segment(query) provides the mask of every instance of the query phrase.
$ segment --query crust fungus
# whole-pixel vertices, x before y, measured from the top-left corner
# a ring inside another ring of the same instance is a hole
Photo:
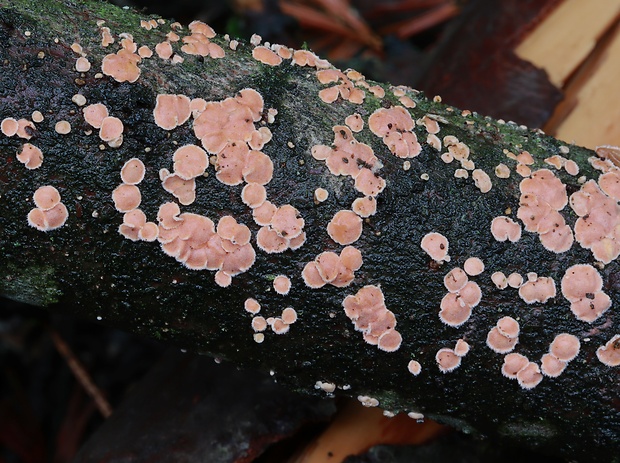
[[[447,238],[439,233],[435,232],[431,232],[424,236],[421,241],[421,248],[434,260],[439,263],[450,261],[450,257],[448,254],[448,250],[449,244]]]
[[[620,366],[620,335],[615,335],[603,346],[601,346],[597,349],[596,354],[599,360],[604,364],[608,366]]]
[[[41,150],[37,147],[29,143],[23,144],[22,150],[15,156],[19,161],[24,164],[27,169],[35,169],[41,166],[43,161],[43,154]]]
[[[68,217],[68,210],[64,204],[60,202],[61,198],[57,189],[49,185],[38,188],[34,193],[33,198],[36,208],[32,209],[27,216],[28,224],[40,231],[48,231],[56,229],[64,225]]]
[[[289,278],[283,275],[279,275],[274,279],[273,284],[274,289],[278,294],[285,295],[289,293],[291,286],[291,282]]]
[[[611,300],[607,294],[602,291],[603,282],[599,273],[593,266],[585,264],[578,264],[567,269],[561,283],[561,290],[564,297],[571,302],[571,310],[577,319],[591,323],[597,319],[606,311],[611,307]]]
[[[400,333],[395,330],[396,322],[395,316],[385,305],[383,294],[379,286],[371,285],[367,285],[362,288],[354,295],[350,295],[345,298],[342,303],[346,314],[353,322],[356,330],[362,332],[365,341],[372,345],[377,345],[379,349],[389,352],[393,352],[400,347],[402,340]]]
[[[446,373],[451,372],[460,366],[461,362],[461,357],[456,354],[453,349],[445,348],[441,348],[436,354],[435,359],[437,363],[439,369],[442,373]]]
[[[491,224],[491,233],[496,240],[502,242],[508,240],[512,242],[515,242],[519,240],[521,236],[521,226],[508,217],[504,216],[499,216],[494,218]]]
[[[556,288],[554,280],[549,277],[536,277],[520,286],[519,291],[519,297],[528,304],[531,304],[536,302],[545,303],[547,300],[556,296]]]
[[[370,130],[376,135],[382,137],[383,141],[392,153],[401,158],[411,158],[417,156],[421,151],[421,146],[418,142],[415,133],[412,131],[415,125],[413,120],[408,112],[402,106],[397,106],[389,109],[383,108],[378,109],[370,116],[368,121]]]
[[[190,107],[190,100],[186,95],[166,94],[158,94],[156,98],[156,104],[153,113],[156,125],[165,130],[171,130],[185,123],[190,117],[192,113]]]
[[[327,227],[327,231],[330,237],[339,244],[344,245],[352,244],[360,238],[362,231],[362,220],[355,212],[348,210],[341,210],[334,215]]]

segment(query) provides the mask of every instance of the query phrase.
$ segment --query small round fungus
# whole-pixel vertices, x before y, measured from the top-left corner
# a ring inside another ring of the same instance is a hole
[[[418,361],[412,360],[408,363],[407,369],[408,367],[408,370],[412,375],[417,376],[421,373],[421,369],[422,369],[421,365]]]
[[[393,329],[384,331],[378,338],[377,347],[381,350],[387,352],[394,352],[399,349],[402,342],[402,335],[397,331]]]
[[[580,348],[580,341],[576,336],[569,334],[563,333],[556,336],[550,346],[550,353],[561,361],[570,362],[578,355]]]
[[[282,59],[280,56],[270,49],[265,46],[257,46],[252,50],[252,54],[253,58],[259,61],[264,64],[272,66],[276,66],[282,63]]]
[[[0,124],[0,129],[5,136],[11,137],[17,134],[18,129],[19,125],[17,120],[8,116],[7,118],[4,118]]]
[[[257,300],[252,298],[248,298],[244,303],[244,307],[247,312],[254,314],[256,314],[260,312],[261,307]]]
[[[543,375],[541,374],[540,367],[535,363],[529,362],[526,366],[517,373],[517,379],[520,386],[524,389],[528,390],[533,388],[539,384],[543,380]]]
[[[58,204],[59,204],[61,199],[60,194],[56,188],[52,186],[48,185],[40,187],[36,190],[33,196],[33,200],[36,207],[44,211],[50,210]]]
[[[486,342],[488,347],[495,352],[502,354],[507,353],[512,351],[518,342],[518,337],[513,338],[509,338],[503,335],[500,331],[498,327],[496,326],[488,333]]]
[[[334,215],[327,227],[327,231],[329,235],[333,240],[342,245],[352,244],[360,238],[362,231],[362,219],[352,211],[348,210],[341,210]]]
[[[516,379],[518,372],[525,368],[529,364],[529,360],[521,354],[515,353],[510,353],[505,356],[501,371],[504,376],[510,379]]]
[[[476,257],[470,257],[465,261],[464,265],[464,269],[467,274],[471,276],[476,276],[480,274],[484,271],[485,266],[482,260]]]
[[[192,113],[190,107],[191,100],[186,95],[164,94],[158,94],[156,98],[156,105],[153,112],[155,123],[161,128],[165,130],[171,130],[185,123],[190,117]]]
[[[326,201],[329,195],[328,191],[322,188],[317,188],[314,193],[314,197],[317,202],[322,202]]]
[[[283,275],[280,275],[275,278],[273,282],[273,286],[275,290],[278,294],[285,295],[289,293],[291,286],[291,282],[289,278]]]
[[[523,283],[523,278],[519,273],[513,272],[508,276],[507,281],[509,286],[513,288],[520,288]]]
[[[494,218],[491,224],[491,233],[496,240],[501,242],[508,240],[512,242],[515,242],[519,240],[521,236],[521,226],[508,217],[504,216],[499,216]]]
[[[174,165],[173,166],[174,173],[184,180],[190,180],[203,174],[207,168],[209,163],[207,154],[201,147],[191,144],[187,144],[177,149],[173,156]]]
[[[450,260],[448,253],[448,246],[449,246],[447,238],[439,233],[435,232],[431,232],[424,236],[421,241],[421,248],[434,260],[439,263]]]
[[[446,348],[441,348],[436,354],[435,359],[439,368],[442,373],[447,373],[453,371],[460,366],[461,362],[461,357],[456,354],[452,349]]]
[[[599,360],[605,365],[614,367],[620,365],[620,335],[617,334],[610,339],[604,346],[601,346],[597,349],[596,354]]]
[[[281,315],[281,318],[284,323],[288,325],[295,323],[297,320],[297,313],[292,307],[288,307],[283,310],[283,311]]]
[[[95,128],[100,129],[103,121],[109,115],[106,106],[100,103],[97,103],[86,106],[83,110],[83,114],[86,122]]]
[[[260,207],[266,200],[267,195],[266,190],[264,186],[257,183],[247,183],[242,190],[241,197],[244,204],[253,209]]]
[[[455,267],[447,273],[444,277],[444,285],[448,291],[452,293],[457,292],[463,288],[468,282],[468,278],[466,273],[460,267]]]
[[[509,316],[505,316],[500,319],[497,323],[497,328],[502,335],[510,339],[513,339],[518,337],[520,330],[519,323],[513,318]]]
[[[25,143],[22,148],[21,152],[16,155],[17,160],[24,164],[27,169],[35,169],[41,166],[43,161],[43,154],[41,150],[37,147],[29,143]]]
[[[491,276],[492,281],[498,289],[504,289],[508,286],[506,275],[502,272],[494,272]]]
[[[128,212],[138,207],[141,202],[141,193],[136,185],[121,184],[113,191],[112,196],[116,209],[120,212]]]
[[[544,303],[549,299],[556,296],[556,288],[554,280],[549,277],[536,277],[535,279],[527,281],[519,289],[519,295],[523,301],[529,304],[537,302]]]
[[[44,118],[43,114],[40,111],[36,110],[32,113],[31,117],[33,122],[38,123],[43,122]]]
[[[492,183],[490,178],[487,173],[480,169],[475,169],[472,173],[472,177],[476,186],[482,193],[486,193],[492,189]]]
[[[137,65],[141,59],[137,54],[135,54],[128,50],[123,48],[115,54],[108,54],[103,58],[101,67],[102,73],[111,77],[118,82],[133,82],[137,81],[141,73],[140,69]]]
[[[460,357],[464,357],[468,353],[470,349],[470,345],[465,341],[463,339],[459,339],[456,343],[454,350],[455,354]]]
[[[60,134],[65,135],[71,132],[71,125],[68,121],[64,120],[60,121],[55,124],[55,131]]]
[[[143,179],[145,174],[145,167],[143,163],[140,159],[136,158],[132,158],[124,164],[121,170],[121,178],[124,183],[132,185],[136,185],[140,183]]]
[[[559,377],[566,367],[567,366],[567,362],[559,359],[555,356],[550,353],[546,353],[541,358],[541,371],[545,376],[552,377]]]
[[[260,332],[264,331],[267,327],[268,326],[267,322],[264,317],[260,316],[256,316],[252,318],[252,322],[251,323],[252,327],[255,332]]]
[[[91,64],[87,58],[83,57],[79,57],[76,61],[75,66],[76,71],[81,72],[87,72],[91,69]]]
[[[100,130],[99,135],[102,140],[108,142],[112,142],[120,138],[123,132],[124,128],[123,124],[121,120],[113,116],[109,116],[104,118],[101,122]]]

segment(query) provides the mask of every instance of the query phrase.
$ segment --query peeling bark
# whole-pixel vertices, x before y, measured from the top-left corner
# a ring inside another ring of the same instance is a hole
[[[274,67],[254,60],[251,45],[241,43],[235,52],[221,35],[210,40],[225,50],[224,58],[198,57],[181,52],[182,42],[172,42],[172,50],[185,61],[176,65],[155,55],[138,63],[141,73],[138,81],[120,83],[100,73],[103,56],[119,51],[119,33],[131,33],[136,44],[155,48],[171,29],[169,21],[151,30],[139,27],[142,17],[100,2],[0,1],[0,118],[31,119],[34,110],[44,114],[28,140],[0,135],[0,293],[8,297],[97,320],[182,347],[272,372],[278,380],[297,390],[320,395],[333,384],[337,393],[358,396],[389,411],[415,412],[481,436],[502,437],[578,461],[620,461],[619,368],[600,363],[595,351],[620,332],[618,262],[598,265],[591,251],[574,242],[567,252],[555,253],[543,248],[538,234],[526,231],[518,242],[498,242],[489,231],[492,219],[503,214],[516,220],[522,178],[510,153],[531,152],[534,162],[530,170],[550,169],[570,195],[581,190],[580,178],[597,180],[599,175],[588,160],[595,153],[572,145],[567,153],[563,143],[541,133],[450,108],[413,91],[381,84],[386,96],[379,98],[366,88],[363,104],[342,100],[342,94],[330,105],[319,99],[319,91],[335,84],[320,84],[314,67],[294,65],[287,59]],[[273,180],[266,185],[267,198],[277,206],[290,204],[299,211],[307,238],[299,249],[267,254],[256,246],[258,226],[241,198],[242,185],[228,186],[219,181],[210,165],[205,176],[196,178],[196,201],[180,210],[208,217],[215,223],[228,215],[250,228],[256,259],[250,269],[232,277],[230,287],[216,285],[213,270],[191,270],[163,253],[158,242],[130,241],[117,232],[124,216],[115,209],[111,193],[120,183],[120,169],[128,159],[139,157],[146,166],[146,177],[139,185],[146,219],[156,222],[159,205],[175,199],[162,188],[158,170],[173,168],[172,154],[183,144],[199,144],[190,121],[168,132],[156,126],[153,115],[157,94],[180,94],[213,102],[231,98],[247,87],[260,93],[265,109],[255,127],[268,127],[274,136],[261,150],[274,162]],[[349,210],[360,195],[351,176],[337,176],[310,154],[314,145],[333,145],[334,128],[355,112],[361,115],[365,126],[354,139],[371,147],[379,162],[372,168],[387,184],[376,196],[377,213],[363,220],[362,236],[352,244],[362,252],[363,264],[348,287],[307,288],[301,276],[305,265],[324,251],[343,251],[327,232],[327,224],[339,210]],[[558,378],[546,377],[529,391],[501,375],[503,356],[486,347],[487,333],[507,314],[520,322],[519,341],[514,351],[539,364],[557,333],[570,333],[581,340],[581,351]],[[394,314],[403,343],[392,353],[365,342],[343,310],[343,300],[368,285],[380,285],[387,309]],[[612,307],[591,323],[576,319],[559,285],[568,267],[588,263],[599,270]],[[479,275],[469,277],[483,293],[470,318],[459,327],[447,326],[438,317],[441,300],[447,293],[443,276],[472,256],[483,260],[486,269]],[[398,158],[368,126],[369,116],[379,109],[403,105],[401,93],[417,104],[407,110],[418,123],[414,129],[422,151],[409,159]],[[488,175],[493,187],[484,194],[471,177],[455,178],[458,161],[443,162],[441,152],[426,142],[427,130],[421,118],[430,114],[440,125],[439,139],[452,134],[469,147],[469,160]],[[56,187],[70,215],[65,225],[45,233],[27,225],[34,191],[45,184]],[[515,288],[498,289],[491,279],[493,272],[536,274],[553,279],[557,294],[545,302],[525,303]],[[124,125],[123,143],[115,149],[103,142],[71,98],[81,93],[89,103],[103,103]],[[265,317],[279,317],[286,307],[294,308],[299,319],[283,335],[267,330],[258,345],[244,303],[249,297],[257,300]],[[454,372],[441,373],[434,357],[440,348],[453,348],[460,338],[472,347]],[[434,231],[448,238],[450,262],[436,263],[420,246],[423,237]],[[15,158],[26,140],[43,151],[42,167],[30,171]],[[543,161],[554,154],[575,160],[581,172],[574,176]],[[87,73],[77,73],[72,43],[79,43],[92,67]],[[293,285],[288,295],[277,294],[272,283],[277,275],[288,275]],[[103,49],[98,21],[103,19],[117,41]],[[572,230],[579,217],[569,205],[559,212]],[[72,131],[64,136],[53,129],[61,119],[70,122]],[[313,192],[320,186],[330,192],[327,201],[315,202]],[[498,178],[494,171],[501,162],[510,169],[510,178]],[[421,373],[415,377],[406,368],[411,359],[421,363]],[[272,123],[267,122],[269,107],[279,111]],[[182,38],[189,34],[186,28],[176,31]]]

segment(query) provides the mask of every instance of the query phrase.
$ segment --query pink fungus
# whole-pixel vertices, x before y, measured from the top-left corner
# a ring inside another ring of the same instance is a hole
[[[218,270],[215,275],[214,280],[217,285],[221,287],[228,287],[232,283],[232,279],[230,275],[220,270]]]
[[[266,226],[263,226],[258,232],[256,236],[257,246],[263,251],[269,254],[283,252],[288,248],[289,240],[280,236],[273,230]]]
[[[465,261],[464,265],[464,269],[467,274],[471,276],[476,276],[480,274],[484,271],[485,266],[482,260],[476,257],[470,257]]]
[[[176,203],[168,202],[161,205],[158,212],[157,218],[162,228],[168,230],[176,228],[182,224],[183,220],[179,217],[180,211],[179,207]]]
[[[460,357],[464,357],[468,353],[470,349],[470,345],[465,341],[463,339],[459,339],[456,343],[454,350],[455,354]]]
[[[285,334],[289,331],[290,327],[290,325],[285,323],[281,318],[276,318],[272,321],[274,322],[271,324],[272,331],[276,334]]]
[[[367,196],[363,198],[356,198],[352,204],[352,210],[358,215],[363,218],[369,217],[375,214],[377,205],[375,198],[371,196]]]
[[[491,276],[492,281],[498,289],[504,289],[508,286],[506,275],[502,272],[494,272]]]
[[[173,50],[170,42],[168,41],[164,41],[159,43],[155,46],[155,52],[157,53],[158,57],[164,60],[166,60],[170,58],[173,54]]]
[[[252,327],[255,332],[264,332],[267,327],[267,322],[264,317],[261,316],[257,316],[252,318],[252,322],[251,323]]]
[[[399,349],[402,342],[402,338],[401,334],[397,331],[393,329],[388,329],[381,334],[378,339],[377,347],[381,350],[387,352],[394,352]]]
[[[360,114],[356,113],[350,115],[345,118],[345,124],[350,127],[353,132],[359,132],[363,129],[364,125],[364,122]]]
[[[124,164],[121,170],[121,178],[123,182],[127,184],[136,185],[140,183],[143,179],[145,174],[145,167],[143,163],[140,159],[136,158],[132,158]]]
[[[33,200],[37,208],[38,208],[44,211],[50,210],[58,204],[59,204],[61,199],[60,194],[56,188],[48,185],[38,188],[35,192],[33,196]]]
[[[556,288],[554,280],[549,277],[538,277],[523,284],[519,289],[519,295],[526,303],[531,304],[536,302],[545,303],[547,300],[556,296]]]
[[[458,293],[448,293],[441,299],[439,316],[441,321],[449,326],[458,327],[467,321],[471,315],[472,311],[472,307],[463,300]]]
[[[543,377],[540,370],[539,366],[535,363],[529,362],[526,366],[517,373],[517,379],[520,386],[524,389],[528,390],[533,388],[541,382]]]
[[[524,356],[520,354],[516,353],[510,353],[505,356],[501,371],[504,376],[510,379],[517,379],[517,374],[529,364],[529,360]]]
[[[492,182],[488,174],[484,171],[480,169],[475,169],[472,173],[472,177],[474,181],[475,185],[482,193],[486,193],[490,191],[492,187]]]
[[[184,180],[188,180],[202,175],[208,166],[208,157],[206,152],[201,148],[192,144],[187,144],[177,149],[173,156],[174,168],[174,173]]]
[[[282,311],[281,318],[284,323],[288,325],[295,323],[297,320],[297,312],[291,307],[287,307]]]
[[[520,330],[519,323],[513,318],[509,316],[505,316],[498,320],[497,325],[496,325],[499,332],[504,336],[510,339],[513,339],[518,337]]]
[[[304,219],[300,217],[299,211],[291,205],[283,205],[277,209],[271,220],[271,228],[281,237],[291,239],[297,237],[302,232],[304,225]]]
[[[20,119],[16,122],[18,123],[18,128],[16,133],[18,137],[25,139],[31,139],[35,130],[35,126],[31,121],[24,119]]]
[[[133,82],[137,81],[141,73],[140,69],[137,65],[141,60],[140,56],[125,49],[121,49],[115,54],[108,54],[103,58],[101,67],[103,74],[110,76],[118,82]]]
[[[257,300],[252,298],[248,298],[244,303],[244,307],[247,312],[254,314],[256,314],[260,312],[261,307]]]
[[[83,57],[79,57],[76,61],[75,66],[76,71],[81,72],[87,72],[91,69],[91,64],[87,58]]]
[[[274,204],[266,200],[259,206],[253,209],[253,216],[254,220],[258,225],[263,226],[269,226],[273,217],[278,209]]]
[[[17,134],[19,126],[18,122],[16,119],[9,117],[3,119],[0,125],[0,129],[5,136],[11,137]]]
[[[506,216],[499,216],[494,218],[491,224],[491,232],[494,238],[498,241],[504,241],[508,240],[512,242],[515,242],[519,240],[521,236],[521,226]]]
[[[602,279],[599,273],[593,266],[585,264],[578,264],[568,268],[561,282],[561,289],[563,296],[571,302],[571,310],[578,319],[586,322],[591,323],[600,317],[611,305],[611,300],[607,294],[602,291]]]
[[[450,260],[450,256],[448,254],[448,246],[449,246],[447,238],[439,233],[435,232],[431,232],[424,236],[421,241],[421,248],[434,260],[439,263]]]
[[[463,288],[468,282],[468,277],[466,273],[460,267],[455,267],[447,273],[444,277],[444,285],[448,291],[453,293],[457,292]]]
[[[412,360],[408,363],[407,369],[408,367],[408,370],[412,375],[417,376],[421,373],[421,369],[422,369],[421,365],[418,361]]]
[[[604,364],[608,366],[620,366],[620,335],[615,335],[603,346],[601,346],[597,349],[596,354],[599,360]]]
[[[352,244],[360,238],[362,231],[362,219],[352,211],[348,210],[341,210],[334,215],[327,227],[327,231],[330,237],[336,242],[342,245]]]
[[[317,263],[314,261],[306,264],[302,272],[302,277],[306,285],[311,288],[315,289],[323,287],[326,283],[323,278],[319,272]]]
[[[567,333],[563,333],[556,336],[550,346],[550,353],[560,360],[562,361],[569,362],[573,360],[578,355],[580,348],[580,340],[575,336]]]
[[[186,95],[166,94],[158,94],[156,98],[156,105],[153,112],[155,123],[161,128],[165,130],[171,130],[185,123],[191,115],[190,100]]]
[[[386,185],[385,180],[367,168],[361,168],[355,178],[355,188],[363,194],[372,197],[376,196],[383,191]]]
[[[104,119],[108,117],[108,110],[102,103],[97,103],[86,106],[83,110],[83,114],[86,122],[90,125],[97,129],[101,128],[102,123]]]
[[[519,288],[522,286],[523,282],[523,278],[520,274],[512,272],[508,277],[507,280],[509,286],[513,288]]]
[[[291,282],[289,278],[283,275],[280,275],[275,278],[273,282],[273,286],[275,290],[278,294],[285,295],[289,293],[291,286]]]
[[[492,329],[488,333],[486,342],[488,347],[495,352],[502,354],[507,353],[512,351],[518,342],[518,337],[510,338],[503,335],[497,326]]]
[[[421,147],[413,130],[415,124],[409,113],[401,106],[398,106],[387,109],[383,107],[375,111],[369,118],[369,129],[376,135],[382,137],[383,141],[393,154],[401,158],[409,158],[417,156],[421,151]]]
[[[41,166],[43,161],[43,154],[41,150],[37,147],[29,143],[25,143],[22,148],[22,150],[18,153],[16,157],[20,162],[24,164],[27,169],[35,169]]]
[[[442,373],[447,373],[453,371],[460,366],[461,362],[461,357],[457,355],[452,349],[446,348],[441,348],[436,354],[435,359],[439,368]]]
[[[277,54],[275,52],[264,46],[257,46],[252,50],[252,54],[253,58],[259,61],[264,64],[272,66],[276,66],[282,63],[282,58]]]
[[[563,372],[567,365],[567,362],[559,359],[555,356],[549,353],[546,353],[541,358],[541,371],[545,376],[552,377],[558,377]]]
[[[49,186],[44,186],[37,189],[34,194],[33,198],[36,208],[32,209],[27,217],[29,225],[41,231],[49,231],[63,226],[68,217],[68,211],[65,205],[60,202],[60,195],[56,188]]]
[[[102,119],[99,135],[102,140],[109,143],[119,139],[122,135],[124,128],[122,121],[115,117],[111,117],[109,116]]]
[[[328,191],[322,188],[317,188],[314,193],[314,197],[317,202],[322,202],[326,201],[329,195]]]
[[[121,184],[113,191],[112,196],[116,209],[120,212],[127,212],[138,207],[141,201],[141,196],[140,191],[136,185]]]
[[[55,125],[55,130],[58,134],[65,135],[71,132],[71,125],[68,121],[64,120],[60,121],[58,121]]]
[[[195,200],[196,196],[195,189],[195,179],[186,180],[175,174],[170,173],[165,169],[160,170],[160,176],[162,179],[162,187],[178,199],[181,204],[186,205],[192,204]]]
[[[263,204],[266,200],[267,195],[266,190],[264,186],[257,183],[247,183],[242,190],[241,198],[244,204],[253,209],[257,208]]]

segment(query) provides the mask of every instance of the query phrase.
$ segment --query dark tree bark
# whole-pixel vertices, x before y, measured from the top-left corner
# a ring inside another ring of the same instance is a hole
[[[502,437],[579,461],[620,461],[620,368],[601,364],[595,351],[620,332],[618,262],[599,265],[591,251],[574,242],[568,251],[556,253],[543,248],[538,234],[526,231],[518,242],[498,242],[489,231],[492,219],[503,214],[517,221],[522,177],[509,153],[527,151],[533,155],[532,172],[548,168],[565,186],[569,196],[580,190],[583,181],[600,175],[587,160],[595,153],[572,145],[567,153],[563,143],[536,131],[461,112],[408,89],[403,92],[417,104],[408,110],[415,121],[428,115],[440,125],[439,139],[452,134],[469,147],[469,160],[490,177],[493,189],[483,194],[471,178],[455,178],[458,161],[443,162],[441,152],[426,142],[427,132],[423,123],[413,129],[421,144],[421,154],[406,160],[399,158],[368,127],[368,117],[378,109],[402,105],[392,86],[381,85],[386,95],[380,99],[364,87],[365,101],[357,105],[341,98],[327,105],[317,92],[334,84],[320,84],[314,67],[294,65],[287,59],[275,67],[254,60],[250,44],[240,44],[235,52],[221,35],[211,39],[225,50],[224,58],[199,57],[181,52],[182,42],[172,42],[172,50],[185,61],[179,65],[155,55],[138,63],[142,75],[134,83],[118,82],[108,75],[98,75],[104,55],[118,52],[121,33],[131,33],[136,44],[155,48],[171,29],[169,20],[150,31],[140,27],[141,16],[97,1],[0,0],[0,118],[31,119],[34,110],[45,117],[26,132],[30,139],[0,135],[0,293],[8,297],[97,320],[188,349],[272,372],[278,380],[299,391],[326,394],[316,382],[333,383],[337,393],[374,398],[385,411],[415,412],[481,436]],[[172,169],[172,155],[180,145],[199,144],[190,121],[169,132],[156,126],[153,114],[157,94],[177,94],[219,102],[246,88],[256,90],[264,98],[264,112],[256,127],[268,126],[274,137],[261,149],[274,164],[273,180],[266,186],[268,200],[278,206],[292,204],[304,220],[307,239],[300,249],[268,254],[258,248],[252,210],[241,201],[242,184],[228,187],[217,179],[212,165],[197,181],[196,202],[180,209],[217,220],[228,215],[250,228],[257,258],[249,270],[233,277],[230,287],[215,284],[213,270],[190,270],[163,252],[158,242],[132,241],[118,233],[124,215],[116,210],[111,193],[121,182],[119,171],[126,161],[137,156],[146,166],[146,177],[139,185],[142,211],[154,222],[161,204],[175,199],[160,186],[159,169]],[[370,146],[380,161],[373,169],[387,184],[376,197],[377,213],[364,220],[361,237],[352,244],[362,252],[363,263],[350,286],[309,289],[302,278],[302,269],[323,251],[343,251],[325,230],[332,217],[360,196],[350,176],[336,176],[311,154],[312,146],[334,142],[334,128],[356,111],[366,123],[355,139]],[[557,334],[570,333],[581,340],[581,351],[558,378],[546,377],[529,391],[501,374],[504,356],[486,347],[487,332],[506,314],[518,320],[521,329],[515,350],[537,364]],[[380,285],[387,308],[394,313],[403,344],[392,353],[367,344],[343,310],[343,300],[368,285]],[[445,325],[439,317],[446,273],[470,257],[481,258],[486,270],[470,279],[480,287],[483,296],[467,322],[458,327]],[[602,274],[603,290],[612,300],[611,308],[590,324],[574,317],[560,283],[570,265],[591,264]],[[34,191],[45,184],[56,187],[70,216],[61,228],[44,232],[28,225]],[[490,278],[494,272],[536,274],[554,280],[557,294],[545,302],[526,303],[514,288],[499,290]],[[111,149],[84,119],[81,109],[71,99],[79,93],[90,103],[102,103],[125,124],[122,146]],[[247,298],[258,299],[265,317],[279,317],[285,307],[294,307],[299,318],[285,335],[266,330],[262,344],[254,341],[250,315],[243,307]],[[458,339],[465,339],[472,349],[453,372],[440,373],[435,357],[440,348],[453,348]],[[437,263],[420,247],[421,239],[432,231],[448,237],[450,262]],[[16,156],[26,141],[40,148],[45,158],[40,168],[27,170]],[[559,154],[578,163],[579,176],[556,169],[543,160]],[[280,273],[289,277],[293,285],[287,296],[275,293],[272,280]],[[78,42],[93,68],[81,74],[74,67],[79,55],[69,47]],[[116,41],[106,48],[101,47],[101,27],[109,27]],[[569,205],[560,214],[573,230],[578,217]],[[318,186],[330,191],[326,202],[316,203],[313,193]],[[69,121],[73,130],[63,136],[54,129],[60,120]],[[420,361],[422,372],[415,377],[406,368],[410,360]],[[501,162],[510,169],[510,178],[499,178],[494,171]],[[278,110],[273,123],[267,123],[269,107]],[[190,34],[186,28],[176,31],[182,38]]]

